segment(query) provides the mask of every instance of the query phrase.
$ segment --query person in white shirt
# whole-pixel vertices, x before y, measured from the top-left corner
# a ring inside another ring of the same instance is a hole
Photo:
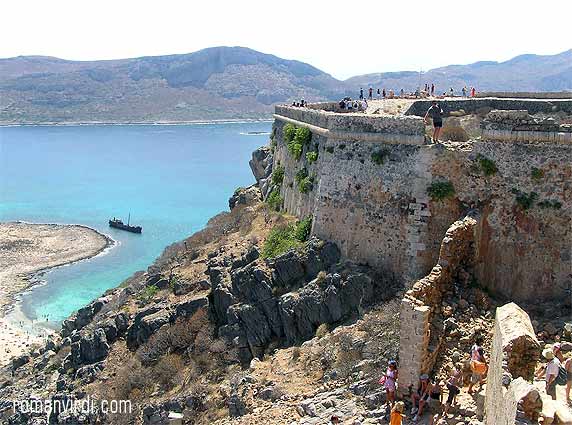
[[[560,366],[560,362],[553,352],[552,348],[548,348],[543,351],[543,356],[548,360],[545,371],[546,393],[551,396],[553,400],[556,400],[556,378],[558,377]]]

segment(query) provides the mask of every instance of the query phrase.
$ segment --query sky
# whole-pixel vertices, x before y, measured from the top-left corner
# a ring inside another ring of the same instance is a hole
[[[425,70],[451,64],[466,64],[481,60],[503,61],[524,53],[555,54],[572,48],[571,18],[572,14],[572,0],[454,0],[419,1],[415,0],[285,0],[279,1],[259,0],[159,1],[137,0],[1,0],[0,5],[0,58],[24,55],[43,55],[75,60],[112,59],[191,52],[213,46],[243,46],[288,59],[294,59],[309,63],[341,79],[367,73],[406,70]]]

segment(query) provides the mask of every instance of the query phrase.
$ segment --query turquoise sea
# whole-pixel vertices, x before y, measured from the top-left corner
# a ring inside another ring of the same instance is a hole
[[[158,125],[134,126],[64,126],[10,127],[0,128],[0,221],[20,220],[41,223],[77,223],[92,227],[112,237],[118,243],[105,254],[91,259],[52,270],[42,277],[45,282],[22,296],[21,309],[29,319],[41,319],[47,316],[51,324],[55,324],[108,289],[116,286],[136,271],[146,269],[167,245],[184,238],[203,227],[211,216],[228,209],[228,200],[237,186],[251,185],[254,181],[248,163],[253,149],[267,142],[268,134],[252,135],[248,132],[270,132],[270,122],[164,126]],[[126,221],[130,212],[132,223],[143,226],[143,233],[139,235],[109,228],[106,221],[114,215]]]

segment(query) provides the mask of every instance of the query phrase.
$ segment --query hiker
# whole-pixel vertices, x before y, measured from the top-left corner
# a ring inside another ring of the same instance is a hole
[[[360,94],[359,99],[362,100],[363,100],[364,96],[363,92],[363,88],[360,88]]]
[[[386,391],[386,403],[390,406],[394,405],[395,399],[396,389],[396,385],[398,377],[398,373],[397,362],[394,360],[390,360],[385,374],[380,380],[380,382],[384,387]]]
[[[434,94],[435,88],[435,86],[432,82],[431,87],[431,96],[435,95]]]
[[[484,350],[481,345],[482,343],[482,336],[477,336],[474,344],[471,349],[471,358],[470,362],[472,373],[471,379],[468,390],[468,394],[472,394],[473,390],[473,385],[477,383],[479,384],[479,392],[481,389],[483,384],[484,376],[486,375],[488,368],[486,362],[486,357],[484,353]]]
[[[443,124],[443,118],[442,120],[443,111],[437,103],[437,101],[433,100],[432,105],[428,110],[424,118],[425,122],[427,122],[428,116],[432,116],[431,117],[433,121],[434,130],[432,139],[434,143],[438,143],[440,134]]]
[[[467,91],[466,87],[463,87],[462,90],[462,96],[465,97],[466,97],[467,93]]]
[[[444,414],[446,415],[450,408],[454,404],[456,397],[459,393],[463,383],[462,368],[462,364],[456,363],[451,370],[448,380],[446,381],[446,385],[448,392],[448,397],[446,401],[445,406]]]
[[[553,352],[558,360],[559,360],[562,366],[566,372],[566,387],[565,391],[567,403],[572,403],[570,396],[571,389],[572,385],[572,358],[565,358],[562,353],[561,344],[556,342],[553,346]]]
[[[373,98],[373,89],[371,86],[369,89],[369,99],[372,100]]]
[[[400,401],[395,404],[391,411],[390,420],[390,421],[389,425],[400,425],[402,424],[402,420],[404,416],[403,412],[405,407],[404,402]]]
[[[386,92],[385,87],[382,92],[382,96],[384,100],[386,97]]]
[[[560,369],[560,361],[555,355],[552,348],[545,348],[542,353],[543,357],[548,360],[545,371],[546,393],[551,396],[553,400],[556,400],[556,380],[558,376]]]
[[[381,95],[380,89],[378,87],[377,92],[377,98],[380,99]]]
[[[417,421],[422,414],[424,406],[428,403],[432,386],[429,380],[429,376],[426,374],[422,374],[419,379],[417,391],[412,394],[411,399],[413,406],[411,410],[411,414],[416,414],[412,421]]]

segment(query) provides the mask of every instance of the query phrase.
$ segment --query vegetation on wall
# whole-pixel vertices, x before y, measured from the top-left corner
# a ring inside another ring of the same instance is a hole
[[[306,153],[306,158],[307,160],[310,164],[314,162],[318,159],[318,151],[311,151]]]
[[[312,136],[311,132],[308,128],[304,127],[297,127],[291,124],[286,124],[283,129],[284,137],[289,153],[297,160],[299,160],[302,154],[303,148],[304,146],[309,144],[311,140]]]
[[[437,182],[433,182],[427,189],[427,194],[434,200],[442,200],[447,198],[454,197],[455,191],[453,184],[449,181],[439,181]]]
[[[532,167],[531,172],[531,178],[534,180],[539,180],[543,178],[544,176],[544,170],[540,169],[541,168]]]
[[[384,164],[390,153],[389,149],[385,148],[377,150],[371,154],[371,157],[372,161],[378,165],[380,165]]]
[[[313,189],[314,177],[309,176],[308,172],[306,168],[303,168],[297,172],[295,176],[295,180],[297,184],[298,188],[301,193],[307,193]]]
[[[281,185],[283,181],[284,177],[284,174],[285,170],[283,166],[279,165],[278,165],[273,169],[272,176],[272,183],[276,185]]]
[[[282,207],[284,199],[280,196],[280,190],[276,187],[269,195],[266,200],[267,205],[273,210],[275,211],[279,211]]]
[[[489,176],[493,175],[497,173],[498,169],[495,162],[492,160],[480,154],[477,157],[477,159],[483,172],[485,176]]]
[[[546,208],[559,209],[562,207],[562,203],[560,201],[554,200],[544,200],[540,202],[539,201],[538,206],[545,209]]]
[[[534,191],[529,193],[523,192],[517,189],[513,188],[511,192],[515,194],[515,200],[518,206],[524,210],[530,209],[534,204],[538,197],[538,194]]]
[[[311,217],[307,218],[296,223],[297,224],[282,225],[274,227],[270,232],[264,244],[262,251],[262,258],[272,258],[282,254],[291,249],[299,248],[309,239],[312,221]]]

